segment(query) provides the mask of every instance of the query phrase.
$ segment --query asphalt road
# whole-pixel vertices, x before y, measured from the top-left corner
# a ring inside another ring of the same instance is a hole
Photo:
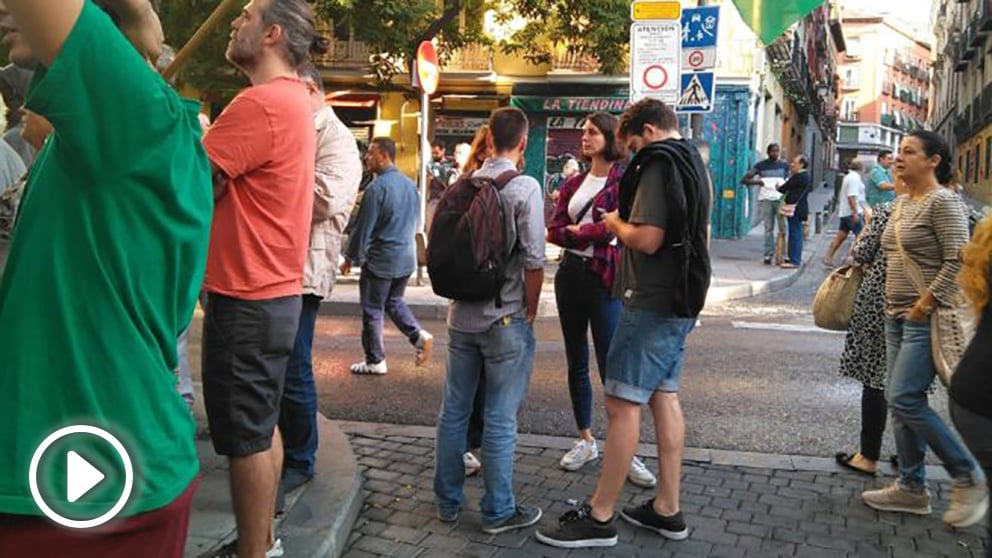
[[[818,263],[809,265],[797,282],[786,290],[744,301],[715,306],[704,311],[700,326],[689,337],[680,394],[687,420],[687,446],[776,453],[830,456],[837,452],[856,449],[860,420],[860,385],[837,374],[844,335],[815,329],[809,309],[811,298],[827,270]],[[359,319],[320,317],[315,344],[315,364],[321,411],[333,419],[424,425],[434,425],[440,403],[446,350],[446,330],[441,321],[421,324],[436,335],[435,358],[423,369],[413,366],[414,350],[391,325],[387,326],[386,348],[389,373],[381,377],[353,376],[347,366],[362,359]],[[557,319],[538,321],[535,367],[527,399],[519,414],[519,427],[522,432],[568,436],[575,432],[566,379],[564,350]],[[605,425],[601,386],[594,380],[596,393],[594,429],[601,438]],[[931,403],[944,414],[947,398],[941,389]],[[653,441],[653,429],[649,420],[643,420],[642,441]],[[891,435],[887,434],[886,452],[894,451]]]

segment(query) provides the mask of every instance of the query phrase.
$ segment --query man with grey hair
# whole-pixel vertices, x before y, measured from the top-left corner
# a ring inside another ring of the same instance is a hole
[[[215,208],[204,285],[207,301],[204,314],[203,363],[204,400],[215,452],[229,457],[232,499],[239,539],[221,550],[216,556],[282,556],[283,550],[272,524],[284,452],[277,425],[287,368],[292,354],[301,313],[302,280],[309,243],[315,180],[316,137],[310,98],[297,70],[312,52],[326,52],[326,42],[317,36],[312,10],[305,0],[250,0],[232,24],[233,29],[226,53],[227,59],[248,77],[252,85],[240,93],[211,126],[202,140],[214,171]]]

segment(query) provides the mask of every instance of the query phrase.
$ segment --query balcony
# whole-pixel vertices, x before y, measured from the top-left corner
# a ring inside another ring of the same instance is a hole
[[[975,13],[968,28],[969,46],[973,48],[979,48],[983,46],[985,41],[985,32],[981,30],[981,14]]]
[[[488,73],[492,71],[492,49],[488,45],[478,44],[469,44],[451,53],[451,55],[442,65],[442,72],[467,73]]]
[[[976,53],[976,47],[972,43],[974,38],[977,34],[973,25],[969,25],[962,37],[962,41],[960,46],[961,50],[961,60],[972,60]]]
[[[372,53],[365,41],[358,41],[351,38],[343,39],[335,34],[334,28],[329,21],[320,21],[317,26],[317,32],[326,37],[331,37],[329,53],[313,58],[313,63],[320,68],[328,68],[332,70],[363,70],[369,67]]]
[[[977,15],[978,23],[978,29],[982,32],[992,32],[992,0],[978,0],[978,11]]]
[[[880,118],[880,123],[885,126],[892,127],[894,126],[894,119],[892,114],[882,114]]]
[[[992,120],[992,84],[986,85],[981,96],[982,100],[982,117],[984,123]]]
[[[584,73],[594,73],[598,72],[600,65],[599,61],[594,55],[579,53],[571,49],[562,48],[557,50],[552,57],[552,67],[553,71],[563,72]]]

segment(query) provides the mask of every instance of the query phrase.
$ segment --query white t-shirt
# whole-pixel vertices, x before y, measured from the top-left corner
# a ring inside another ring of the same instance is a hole
[[[568,213],[573,223],[578,215],[582,210],[606,185],[607,176],[597,177],[588,173],[580,186],[575,192],[569,201],[568,209]],[[590,208],[582,217],[582,219],[577,224],[581,225],[592,224],[594,221],[593,208]],[[594,251],[592,245],[583,250],[567,249],[571,252],[586,257],[592,257]]]
[[[863,208],[867,206],[866,193],[866,188],[859,173],[852,170],[847,173],[843,179],[841,193],[839,203],[839,217],[843,218],[853,216],[848,197],[857,197],[858,215],[865,213]]]

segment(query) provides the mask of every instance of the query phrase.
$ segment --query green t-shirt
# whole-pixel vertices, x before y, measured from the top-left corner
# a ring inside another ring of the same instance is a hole
[[[874,207],[895,200],[897,196],[895,190],[881,190],[880,185],[884,183],[892,184],[894,182],[891,170],[884,168],[880,164],[876,164],[869,173],[866,183],[866,200],[870,207]]]
[[[88,0],[60,53],[48,70],[39,70],[28,94],[27,108],[48,118],[55,130],[35,163],[12,239],[9,257],[0,285],[0,464],[0,513],[42,515],[29,492],[29,467],[34,451],[46,436],[65,426],[88,423],[116,436],[128,451],[134,470],[134,488],[122,515],[127,516],[163,507],[180,495],[197,474],[199,466],[194,444],[195,422],[176,389],[177,337],[190,321],[204,273],[212,208],[211,178],[195,108],[183,100],[156,74],[98,7]],[[82,515],[107,511],[119,498],[121,483],[103,481],[71,507]],[[92,436],[71,448],[93,465],[120,463],[110,448]],[[66,451],[43,466],[42,487],[65,491]]]

